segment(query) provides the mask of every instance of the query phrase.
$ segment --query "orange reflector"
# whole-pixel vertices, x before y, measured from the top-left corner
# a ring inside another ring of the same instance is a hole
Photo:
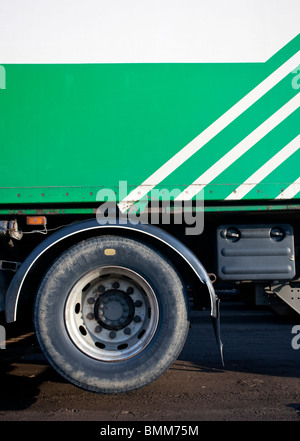
[[[45,226],[46,224],[46,217],[44,216],[27,216],[27,225],[41,225]]]

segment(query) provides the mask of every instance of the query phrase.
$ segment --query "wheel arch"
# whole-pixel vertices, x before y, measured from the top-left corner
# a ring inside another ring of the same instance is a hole
[[[187,265],[197,277],[207,288],[211,304],[211,315],[213,319],[218,319],[218,300],[209,276],[207,272],[199,260],[191,250],[184,244],[176,238],[164,230],[155,226],[148,224],[144,225],[140,224],[135,225],[128,223],[124,225],[117,222],[100,225],[96,219],[90,219],[67,226],[49,236],[38,245],[27,257],[18,270],[11,282],[6,295],[5,315],[8,323],[16,321],[19,302],[22,297],[26,283],[35,275],[37,267],[40,269],[37,279],[41,279],[40,273],[44,273],[49,265],[49,260],[54,261],[62,251],[80,241],[92,236],[111,233],[126,234],[153,244],[157,244],[159,248],[163,247],[169,250],[171,254],[187,264]]]

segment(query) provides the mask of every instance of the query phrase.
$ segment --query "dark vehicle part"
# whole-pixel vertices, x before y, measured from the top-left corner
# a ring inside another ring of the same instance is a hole
[[[36,298],[34,318],[37,338],[46,357],[55,369],[70,382],[80,387],[94,392],[111,393],[126,392],[148,384],[162,374],[172,364],[179,354],[185,342],[189,326],[187,300],[182,282],[174,268],[169,261],[155,250],[139,241],[119,236],[102,236],[84,241],[67,250],[50,268],[43,280]]]
[[[221,226],[217,229],[218,267],[218,275],[223,280],[243,281],[244,280],[287,280],[292,279],[295,275],[295,266],[294,241],[293,228],[289,225],[284,224],[280,225],[225,225]]]
[[[300,314],[300,279],[291,282],[279,283],[272,283],[270,287],[271,291],[274,293],[295,311]]]
[[[18,303],[24,283],[37,262],[56,245],[71,237],[75,237],[81,233],[94,232],[96,234],[103,233],[108,230],[123,233],[127,231],[139,234],[139,237],[150,238],[154,242],[163,244],[172,251],[173,254],[178,256],[186,262],[196,275],[201,282],[206,285],[210,297],[211,307],[211,316],[216,335],[217,343],[221,353],[223,348],[220,336],[220,327],[219,300],[216,294],[208,274],[198,258],[179,240],[165,231],[152,225],[131,224],[123,225],[116,224],[99,225],[96,219],[91,219],[67,226],[49,236],[32,251],[23,263],[15,275],[7,292],[5,310],[7,323],[12,322],[16,320]]]

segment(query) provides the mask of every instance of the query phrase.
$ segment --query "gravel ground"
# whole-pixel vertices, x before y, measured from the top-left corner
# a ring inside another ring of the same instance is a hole
[[[127,394],[108,396],[85,392],[66,382],[48,365],[37,347],[33,336],[29,334],[20,339],[12,337],[5,350],[0,351],[2,360],[1,367],[0,421],[82,421],[113,422],[117,424],[135,422],[177,422],[232,421],[300,421],[300,350],[293,349],[291,342],[293,337],[292,328],[300,322],[298,317],[282,318],[265,309],[255,309],[243,304],[225,301],[221,305],[221,333],[224,346],[225,368],[221,363],[208,310],[191,312],[191,329],[185,346],[179,358],[163,376],[144,388]]]

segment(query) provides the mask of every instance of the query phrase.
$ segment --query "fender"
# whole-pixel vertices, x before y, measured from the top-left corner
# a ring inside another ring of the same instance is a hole
[[[6,295],[5,315],[8,323],[16,321],[17,309],[19,297],[25,280],[31,269],[41,256],[52,247],[59,242],[69,237],[86,231],[95,230],[96,233],[103,232],[107,229],[116,230],[116,233],[121,230],[134,230],[160,241],[166,245],[183,258],[193,270],[202,283],[206,285],[209,292],[211,305],[211,316],[218,346],[220,350],[222,362],[223,364],[223,345],[220,338],[220,320],[219,301],[207,272],[194,253],[185,245],[176,238],[165,231],[157,227],[150,224],[120,224],[115,218],[112,223],[107,222],[105,225],[100,225],[95,218],[67,226],[49,236],[32,251],[19,268],[11,282]]]

